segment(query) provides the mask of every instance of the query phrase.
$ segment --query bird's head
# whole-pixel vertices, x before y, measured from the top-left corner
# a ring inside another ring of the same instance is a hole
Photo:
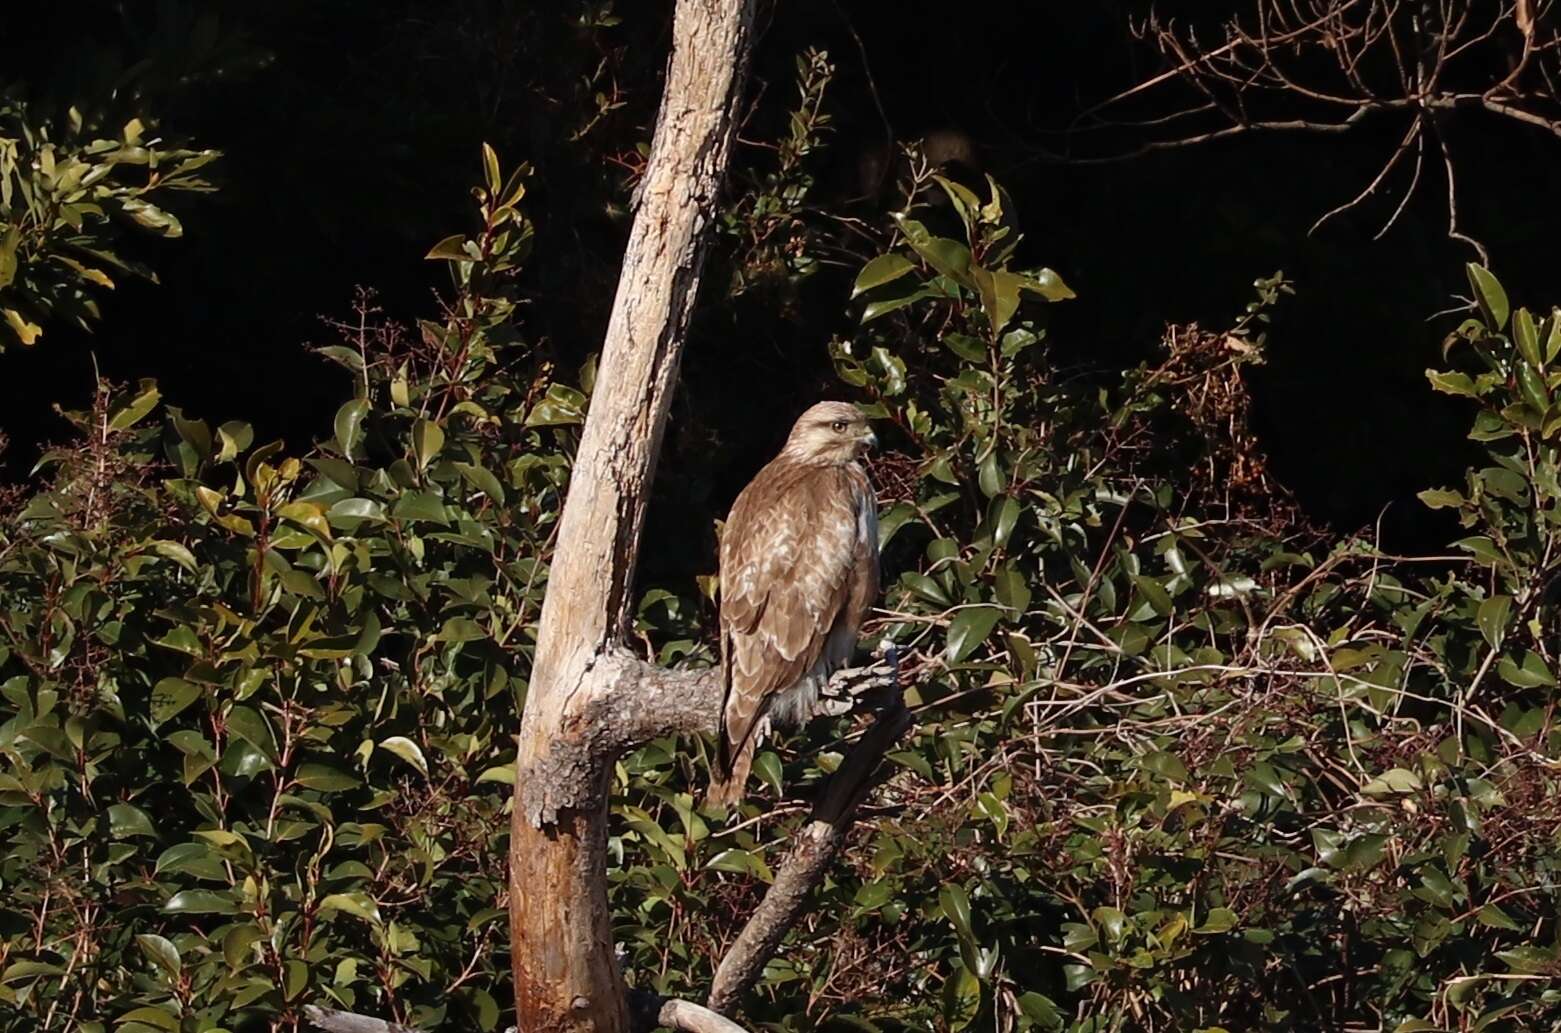
[[[851,462],[876,445],[877,441],[865,417],[855,405],[843,402],[820,402],[811,407],[800,416],[794,425],[785,446],[785,453],[801,461],[829,465],[843,465]]]

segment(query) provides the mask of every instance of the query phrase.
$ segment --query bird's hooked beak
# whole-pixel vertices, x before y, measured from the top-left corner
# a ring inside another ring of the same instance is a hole
[[[876,449],[878,445],[878,440],[875,433],[869,428],[863,434],[859,439],[859,443],[863,451],[872,450]]]

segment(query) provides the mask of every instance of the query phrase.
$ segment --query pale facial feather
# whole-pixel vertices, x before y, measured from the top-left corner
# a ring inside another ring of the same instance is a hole
[[[831,465],[844,465],[854,461],[877,443],[865,417],[854,405],[841,402],[821,402],[811,407],[797,419],[782,453],[800,462]]]

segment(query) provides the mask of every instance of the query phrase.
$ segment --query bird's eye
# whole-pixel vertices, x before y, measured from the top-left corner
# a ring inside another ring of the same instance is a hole
[[[837,420],[832,422],[831,427],[837,433],[846,431],[847,426],[847,422],[842,420]]]

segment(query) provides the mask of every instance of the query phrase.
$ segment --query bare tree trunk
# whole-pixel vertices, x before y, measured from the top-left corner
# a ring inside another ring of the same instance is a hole
[[[635,722],[678,721],[676,694],[655,692],[657,678],[622,647],[645,506],[724,169],[746,72],[755,0],[677,0],[666,88],[602,353],[598,377],[561,520],[520,737],[510,855],[510,924],[518,1026],[526,1033],[623,1033],[631,1027],[624,986],[614,956],[605,883],[607,802],[613,758],[643,730]]]

